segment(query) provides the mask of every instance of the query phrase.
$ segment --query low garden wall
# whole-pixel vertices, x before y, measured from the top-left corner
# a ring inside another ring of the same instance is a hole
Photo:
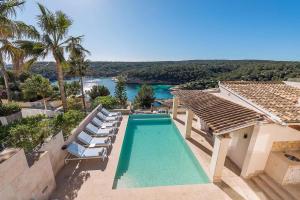
[[[39,109],[23,108],[22,109],[22,115],[23,117],[27,117],[36,115],[40,114],[45,115],[48,117],[53,117],[57,115],[58,114],[60,113],[55,111],[49,110]]]
[[[19,112],[17,112],[7,116],[4,116],[0,117],[0,125],[6,125],[22,118],[22,114],[20,110]]]

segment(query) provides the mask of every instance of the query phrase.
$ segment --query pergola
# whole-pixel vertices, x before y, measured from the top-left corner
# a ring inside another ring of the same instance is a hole
[[[212,94],[198,90],[178,90],[173,92],[173,119],[177,119],[177,111],[179,103],[186,108],[185,131],[185,138],[191,138],[192,122],[195,115],[206,125],[210,133],[211,133],[215,136],[214,140],[213,153],[210,165],[210,169],[212,180],[216,182],[221,180],[222,172],[228,149],[231,138],[230,137],[231,132],[254,125],[259,121],[263,119],[262,115],[254,111],[232,102],[216,96]]]

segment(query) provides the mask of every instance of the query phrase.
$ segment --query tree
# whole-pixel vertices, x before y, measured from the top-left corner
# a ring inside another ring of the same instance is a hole
[[[40,75],[34,75],[30,78],[29,78],[24,82],[23,87],[23,93],[25,98],[31,98],[37,95],[37,96],[41,96],[43,100],[45,111],[47,108],[46,102],[45,98],[51,96],[52,92],[53,92],[52,87],[49,80],[45,78]]]
[[[64,85],[66,93],[66,95],[67,97],[73,95],[77,95],[80,91],[80,87],[81,87],[79,82],[77,81],[73,81],[69,83],[65,82]]]
[[[100,96],[93,100],[92,107],[94,108],[98,106],[100,104],[104,107],[108,109],[112,109],[116,107],[118,103],[117,99],[115,97],[108,95],[110,96]]]
[[[91,88],[92,89],[87,92],[91,99],[93,100],[97,97],[102,96],[106,96],[110,95],[110,93],[108,89],[109,88],[104,87],[106,86],[99,85],[95,85]]]
[[[14,20],[16,16],[17,11],[26,1],[14,0],[2,0],[0,3],[0,45],[1,43],[0,52],[0,70],[3,76],[5,84],[5,88],[8,101],[11,101],[11,95],[9,85],[9,78],[6,70],[5,63],[5,59],[10,59],[13,64],[13,68],[18,72],[20,68],[24,65],[24,61],[25,55],[24,51],[16,46],[14,41],[11,40],[20,39],[24,37],[31,38],[35,38],[35,39],[39,37],[39,35],[35,28],[24,23],[23,22]]]
[[[139,108],[150,108],[155,99],[153,90],[151,86],[144,84],[140,89],[137,95],[134,100],[134,105]]]
[[[127,97],[125,81],[124,77],[120,76],[118,77],[117,78],[117,83],[115,89],[115,96],[118,101],[119,104],[123,107],[125,107],[127,104]]]
[[[84,108],[84,111],[86,111],[86,104],[85,100],[84,87],[83,78],[86,74],[87,69],[89,66],[89,61],[85,59],[85,54],[90,54],[90,52],[83,47],[80,42],[80,41],[75,38],[72,38],[69,43],[67,47],[67,51],[70,52],[69,59],[68,61],[70,65],[70,71],[69,73],[80,78],[81,92],[83,108]]]
[[[57,77],[63,107],[65,112],[67,109],[67,104],[64,85],[64,72],[63,70],[67,65],[64,55],[68,43],[72,40],[78,40],[78,43],[83,37],[68,37],[68,32],[72,24],[72,20],[64,13],[61,11],[52,12],[46,8],[41,4],[38,3],[40,13],[37,17],[38,21],[38,25],[42,31],[39,42],[33,42],[25,41],[19,43],[21,48],[24,49],[27,54],[30,54],[36,58],[41,57],[43,58],[51,52],[55,60]]]

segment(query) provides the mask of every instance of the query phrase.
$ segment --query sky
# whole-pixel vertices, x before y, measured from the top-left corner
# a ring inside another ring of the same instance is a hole
[[[300,60],[300,0],[294,0],[41,0],[37,1],[27,0],[21,12],[18,13],[18,19],[25,21],[29,24],[36,25],[36,16],[39,12],[37,2],[44,4],[51,11],[61,10],[74,20],[69,35],[73,36],[84,35],[84,46],[91,52],[90,59],[94,61],[151,61],[174,60],[209,59],[255,59],[278,60]],[[53,60],[50,55],[47,60]]]

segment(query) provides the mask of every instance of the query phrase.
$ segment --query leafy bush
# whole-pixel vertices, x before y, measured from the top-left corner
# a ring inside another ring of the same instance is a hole
[[[82,100],[81,98],[77,98],[74,96],[70,96],[72,97],[68,97],[67,100],[68,109],[71,110],[82,110],[83,108],[82,104]]]
[[[61,114],[55,117],[52,123],[53,123],[54,129],[55,130],[58,132],[60,130],[62,130],[63,134],[65,137],[69,135],[70,135],[71,131],[82,121],[85,116],[85,113],[82,112],[77,110],[70,110],[62,114]]]
[[[81,86],[80,85],[79,81],[73,81],[69,83],[65,82],[64,85],[66,93],[67,96],[76,95],[80,93]]]
[[[0,104],[0,116],[7,116],[17,112],[21,111],[21,109],[19,105],[14,103],[10,103],[8,104]]]
[[[98,97],[101,96],[106,96],[110,95],[110,93],[108,89],[109,88],[104,87],[106,86],[98,85],[96,85],[92,87],[92,89],[87,92],[91,99],[93,100]]]
[[[15,147],[24,148],[25,152],[28,152],[32,150],[40,144],[43,143],[44,139],[59,132],[61,129],[64,135],[64,136],[68,136],[73,128],[80,123],[85,116],[83,112],[72,110],[67,112],[59,115],[52,119],[50,119],[43,115],[38,115],[21,119],[20,121],[10,124],[6,126],[0,126],[0,144],[5,144],[5,146],[10,146]]]
[[[92,106],[94,108],[100,104],[104,107],[108,109],[111,109],[115,108],[118,104],[118,102],[116,98],[112,96],[102,96],[98,97],[93,101]]]
[[[25,151],[27,152],[31,150],[43,141],[44,138],[53,133],[48,125],[46,130],[45,131],[44,121],[47,118],[43,115],[37,115],[31,117],[23,118],[19,121],[13,123],[6,126],[0,126],[0,142],[5,144],[9,146],[24,148]]]
[[[45,98],[51,96],[53,93],[52,87],[50,81],[42,76],[40,75],[32,75],[30,78],[26,79],[26,80],[22,86],[24,97],[25,99],[30,100],[34,99],[35,100],[39,98],[40,97],[42,97],[45,109],[47,109]]]

